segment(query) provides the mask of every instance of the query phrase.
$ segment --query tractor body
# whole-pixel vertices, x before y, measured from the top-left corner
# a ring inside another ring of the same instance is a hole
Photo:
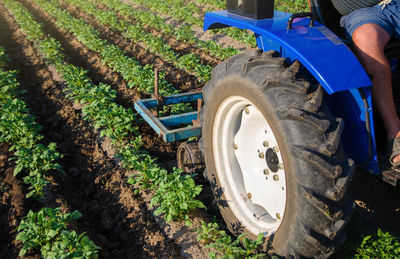
[[[227,0],[228,10],[205,13],[204,30],[232,27],[248,30],[254,33],[259,50],[249,50],[224,60],[213,69],[212,77],[200,93],[190,93],[162,98],[156,91],[153,98],[136,102],[135,109],[167,143],[201,135],[197,142],[185,142],[180,145],[177,155],[178,167],[189,173],[203,172],[209,183],[217,204],[229,230],[235,235],[247,234],[255,240],[260,233],[265,237],[263,246],[281,256],[295,258],[299,256],[325,258],[329,257],[346,239],[345,227],[352,214],[354,204],[348,193],[356,166],[381,178],[394,186],[398,185],[400,173],[396,170],[389,169],[382,170],[378,162],[378,145],[371,92],[372,84],[367,74],[349,46],[338,24],[338,15],[329,1],[309,0],[312,12],[292,14],[273,10],[274,0]],[[165,105],[197,101],[198,106],[197,112],[161,117],[156,116],[150,109]],[[393,68],[397,69],[400,44],[388,46],[386,51]]]
[[[355,160],[358,165],[362,165],[367,170],[379,175],[373,119],[372,109],[371,88],[372,84],[368,76],[356,57],[342,39],[325,26],[316,21],[311,27],[309,18],[295,18],[289,30],[288,22],[292,14],[276,11],[273,18],[257,20],[226,11],[207,12],[204,22],[204,30],[220,28],[229,26],[249,30],[255,33],[258,47],[264,51],[274,50],[289,61],[299,60],[321,85],[329,95],[326,99],[330,107],[331,112],[345,121],[343,136],[343,142],[346,153]]]

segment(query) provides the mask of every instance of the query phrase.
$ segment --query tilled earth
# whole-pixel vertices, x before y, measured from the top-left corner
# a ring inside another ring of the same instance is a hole
[[[53,76],[21,32],[7,11],[0,5],[0,22],[1,26],[0,45],[4,46],[12,61],[10,69],[16,69],[20,71],[18,78],[22,88],[26,91],[24,98],[32,112],[43,127],[42,132],[45,136],[46,141],[57,142],[58,150],[65,156],[60,162],[66,173],[66,177],[55,173],[51,180],[52,184],[48,192],[46,201],[42,204],[33,203],[24,199],[23,186],[20,179],[13,177],[12,173],[13,169],[12,164],[7,161],[10,156],[5,145],[1,146],[0,166],[1,170],[1,226],[2,232],[0,258],[11,258],[16,257],[21,244],[15,244],[15,228],[29,209],[37,209],[43,205],[52,207],[59,206],[68,211],[79,210],[85,216],[72,226],[80,232],[87,232],[90,238],[101,247],[100,258],[123,258],[170,257],[179,258],[179,247],[172,240],[168,240],[160,230],[152,215],[140,197],[134,195],[131,187],[127,186],[125,173],[109,159],[99,147],[98,137],[87,123],[83,121],[79,110],[75,109],[65,98],[62,91],[62,87]]]
[[[21,247],[20,242],[15,241],[16,229],[21,219],[30,209],[36,210],[44,206],[55,207],[60,205],[63,211],[79,210],[84,216],[71,226],[80,233],[86,232],[93,241],[102,248],[100,252],[100,258],[178,258],[182,256],[180,242],[168,236],[153,215],[142,195],[134,195],[132,188],[126,184],[127,172],[120,168],[115,161],[111,159],[99,137],[92,127],[82,119],[80,108],[68,101],[64,96],[62,80],[44,63],[16,24],[12,17],[0,2],[0,45],[4,47],[11,60],[8,69],[15,69],[19,71],[19,80],[22,89],[26,90],[23,98],[43,128],[42,132],[45,136],[45,141],[57,143],[58,150],[65,156],[60,163],[66,172],[66,176],[55,173],[51,178],[51,186],[47,191],[47,199],[41,203],[31,201],[24,198],[26,191],[21,179],[13,176],[13,167],[7,145],[0,143],[0,258],[16,258]],[[380,182],[372,176],[358,171],[350,191],[357,204],[356,214],[349,230],[364,234],[373,233],[379,227],[398,235],[400,234],[400,206],[399,191]],[[117,103],[127,107],[133,107],[133,102],[143,96],[134,90],[128,88],[125,81],[108,67],[102,64],[99,56],[88,49],[67,32],[56,27],[53,18],[43,12],[28,0],[20,0],[43,25],[45,32],[61,42],[68,62],[80,66],[89,71],[89,76],[95,83],[102,82],[109,84],[117,91]],[[123,39],[120,34],[91,21],[91,25],[100,31],[102,36],[125,51],[143,64],[152,64],[159,69],[167,72],[167,80],[183,91],[191,91],[200,90],[203,86],[195,77],[165,62],[158,56],[148,52],[143,46]],[[147,125],[143,124],[140,128],[144,141],[144,147],[168,167],[175,165],[175,157],[176,145],[167,145],[158,138]],[[179,44],[173,39],[167,40],[177,52],[190,53],[191,49],[202,57],[206,64],[215,65],[220,61],[190,46]],[[93,20],[77,10],[66,6],[77,17]],[[201,198],[206,202],[210,202],[210,196],[206,189]],[[348,242],[357,242],[357,238],[350,233]],[[182,257],[204,257],[203,253],[196,256],[185,254]],[[39,254],[35,251],[27,257],[37,258]],[[337,259],[342,256],[343,252],[336,255]]]

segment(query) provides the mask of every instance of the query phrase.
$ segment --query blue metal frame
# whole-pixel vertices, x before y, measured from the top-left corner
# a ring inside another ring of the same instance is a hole
[[[204,23],[204,30],[222,27],[222,24],[239,28],[253,31],[256,36],[258,47],[264,51],[271,50],[278,51],[283,57],[287,57],[294,60],[298,60],[306,67],[321,84],[329,94],[354,88],[367,87],[372,85],[368,76],[355,56],[344,42],[326,27],[316,22],[314,27],[309,27],[309,18],[297,19],[293,24],[293,28],[289,30],[286,28],[288,20],[291,14],[275,11],[274,18],[261,20],[252,19],[233,14],[226,11],[218,11],[206,13]]]
[[[192,112],[158,118],[152,113],[150,109],[158,107],[161,103],[155,98],[149,98],[151,99],[146,99],[135,102],[134,107],[135,109],[156,132],[156,133],[162,137],[164,141],[168,143],[201,135],[201,127],[197,125],[193,125],[189,126],[193,121],[198,119],[198,115],[197,112]],[[186,103],[196,101],[199,99],[203,99],[201,92],[195,92],[193,93],[187,93],[163,97],[162,106],[164,106],[181,103]],[[177,127],[181,126],[180,128],[168,129],[171,127]]]
[[[204,30],[226,27],[230,26],[253,31],[256,37],[258,47],[264,51],[273,50],[277,51],[282,57],[286,57],[290,61],[299,60],[325,89],[328,94],[325,98],[333,114],[345,120],[345,127],[343,135],[343,142],[346,153],[355,160],[357,164],[376,174],[380,174],[378,167],[376,146],[372,112],[371,81],[359,62],[352,52],[344,42],[326,27],[316,22],[314,26],[310,27],[308,18],[302,18],[294,20],[292,29],[287,29],[287,23],[291,14],[275,11],[274,18],[261,20],[252,19],[233,14],[226,11],[206,12],[204,23]]]

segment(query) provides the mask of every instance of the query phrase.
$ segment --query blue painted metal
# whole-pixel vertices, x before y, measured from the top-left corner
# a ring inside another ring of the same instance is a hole
[[[193,92],[189,93],[185,93],[168,96],[163,97],[163,106],[181,103],[186,103],[195,101],[198,99],[202,99],[202,93],[200,92]],[[142,103],[145,103],[147,108],[153,108],[159,105],[159,103],[156,99],[152,98],[149,99],[141,100]]]
[[[291,14],[275,11],[274,19],[256,20],[229,13],[224,11],[206,13],[204,24],[204,30],[231,26],[254,31],[258,47],[264,51],[275,50],[290,61],[298,60],[306,67],[325,89],[328,94],[324,100],[329,106],[334,115],[344,119],[345,127],[343,134],[343,142],[346,153],[355,160],[357,164],[374,173],[379,174],[372,109],[371,87],[372,83],[357,59],[345,43],[326,27],[316,22],[314,27],[309,27],[309,19],[296,19],[291,30],[287,30],[287,22]],[[360,89],[365,97],[365,101],[359,90]],[[370,129],[366,127],[368,120]]]
[[[377,155],[375,129],[374,129],[372,105],[371,88],[367,87],[362,89],[361,88],[366,98],[367,108],[363,101],[359,89],[353,89],[336,93],[332,95],[326,96],[325,101],[334,116],[343,119],[345,123],[342,140],[346,154],[353,159],[359,167],[362,167],[366,170],[376,174],[380,174]],[[370,132],[368,132],[366,125],[368,115],[369,118]],[[372,144],[369,148],[368,141]],[[372,151],[368,149],[372,147]]]
[[[201,135],[201,127],[196,125],[188,126],[193,120],[197,120],[197,112],[192,112],[158,118],[149,110],[158,106],[164,106],[173,104],[193,102],[199,99],[203,99],[202,94],[198,92],[193,93],[187,93],[163,97],[163,102],[161,103],[154,98],[136,101],[133,107],[155,131],[159,135],[163,138],[164,141],[168,143],[184,139]],[[183,126],[183,127],[171,129],[168,127],[176,127],[178,126]]]
[[[185,113],[171,116],[163,117],[159,118],[160,122],[166,127],[175,127],[184,124],[188,124],[192,123],[193,120],[197,120],[197,117],[198,113],[196,112],[192,112],[188,113]]]
[[[309,18],[297,19],[293,24],[293,29],[287,30],[287,22],[291,14],[275,11],[274,18],[261,20],[252,19],[230,13],[226,11],[207,12],[205,16],[204,25],[204,30],[222,27],[223,25],[236,27],[242,29],[247,29],[253,31],[256,35],[258,46],[265,51],[270,50],[276,50],[284,57],[288,57],[293,60],[297,59],[306,67],[321,84],[329,94],[354,88],[367,87],[371,85],[369,78],[357,59],[345,43],[327,28],[316,22],[314,27],[308,27]]]

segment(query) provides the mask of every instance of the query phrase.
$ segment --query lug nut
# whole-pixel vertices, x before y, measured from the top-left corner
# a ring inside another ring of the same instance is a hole
[[[277,219],[281,219],[281,217],[279,213],[276,213],[276,217]]]
[[[236,144],[234,144],[234,149],[237,150],[238,149],[238,145]]]
[[[269,175],[269,170],[268,169],[264,169],[264,175]]]
[[[278,146],[274,146],[276,147],[273,147],[273,151],[276,153],[280,152],[279,151],[279,150]]]
[[[253,194],[249,193],[247,195],[250,200],[252,196],[252,195]]]
[[[249,109],[247,107],[244,109],[246,114],[249,114]]]
[[[280,169],[284,169],[284,167],[282,163],[279,163],[278,168]]]
[[[264,141],[263,144],[264,147],[268,147],[269,145],[268,141]]]
[[[273,177],[273,178],[275,181],[279,181],[279,177],[276,173]]]
[[[259,158],[263,159],[264,157],[264,153],[260,152],[259,151],[259,155],[258,153]]]

